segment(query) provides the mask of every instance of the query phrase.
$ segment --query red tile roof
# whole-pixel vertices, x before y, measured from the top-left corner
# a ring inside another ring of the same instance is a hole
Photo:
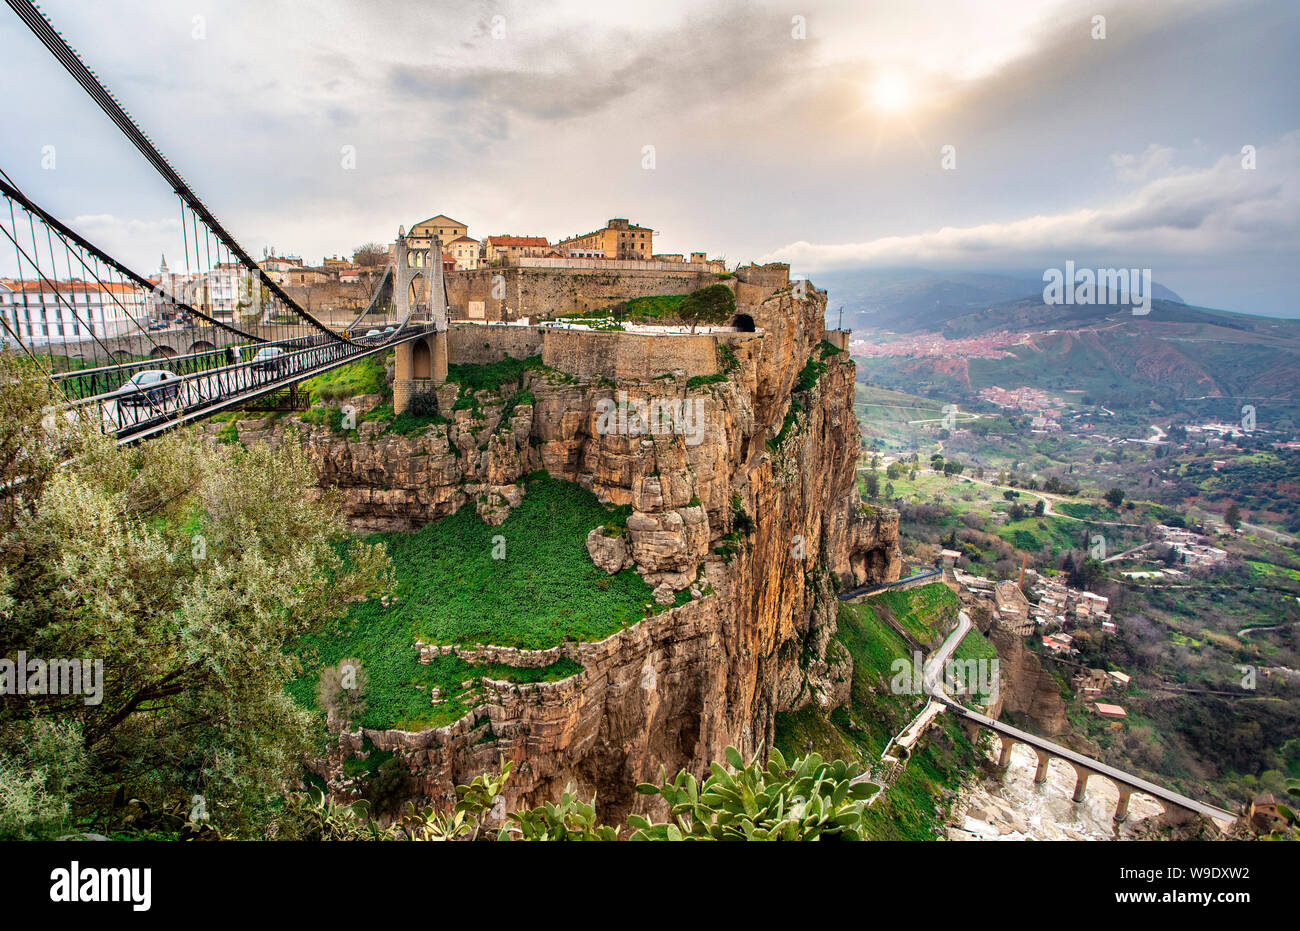
[[[496,236],[488,236],[487,243],[498,246],[545,246],[549,245],[548,240],[544,237],[517,236],[505,235],[500,235]]]

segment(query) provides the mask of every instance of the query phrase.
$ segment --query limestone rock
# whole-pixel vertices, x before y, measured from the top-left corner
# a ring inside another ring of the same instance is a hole
[[[586,540],[586,547],[594,563],[610,574],[614,574],[632,566],[634,562],[628,548],[626,540],[622,534],[607,536],[602,526],[590,530]]]

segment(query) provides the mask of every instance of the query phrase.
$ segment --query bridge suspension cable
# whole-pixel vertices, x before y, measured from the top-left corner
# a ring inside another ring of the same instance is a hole
[[[123,442],[138,439],[269,394],[289,394],[297,405],[303,398],[293,386],[305,378],[436,330],[433,323],[412,323],[416,304],[401,299],[402,319],[389,321],[397,275],[389,264],[368,305],[348,329],[340,333],[305,309],[240,246],[118,101],[37,8],[25,0],[5,0],[29,28],[162,176],[179,200],[184,270],[171,272],[163,258],[158,276],[146,278],[35,203],[6,172],[0,169],[0,249],[13,248],[15,278],[0,281],[0,349],[22,348],[55,383],[73,410],[93,419]]]
[[[87,67],[78,54],[37,7],[26,0],[5,0],[19,17],[131,142],[155,168],[191,212],[190,220],[194,227],[196,265],[199,257],[197,226],[199,220],[237,261],[251,273],[261,275],[261,268],[216,218],[180,174],[92,70]],[[348,338],[335,332],[302,307],[272,279],[267,278],[264,283],[272,298],[301,318],[304,323],[333,338]],[[182,226],[184,230],[185,218],[183,209]]]

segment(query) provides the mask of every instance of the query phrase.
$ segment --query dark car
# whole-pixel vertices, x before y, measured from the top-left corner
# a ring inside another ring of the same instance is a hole
[[[145,370],[136,374],[118,390],[118,404],[130,406],[153,405],[161,405],[176,398],[179,394],[181,379],[173,373],[165,370]]]

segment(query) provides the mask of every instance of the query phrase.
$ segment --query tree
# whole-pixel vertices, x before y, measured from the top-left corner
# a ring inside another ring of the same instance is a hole
[[[1098,560],[1088,557],[1081,557],[1078,561],[1073,563],[1072,567],[1068,573],[1068,584],[1074,588],[1084,590],[1090,588],[1104,576],[1104,568]]]
[[[1036,517],[1042,517],[1045,513],[1045,499],[1039,498],[1034,505],[1033,514]]]
[[[370,267],[384,265],[388,258],[388,250],[384,245],[374,242],[367,242],[355,248],[353,254],[353,263],[359,266]]]
[[[891,480],[895,480],[900,478],[902,474],[902,466],[896,461],[890,463],[886,470],[886,477]]]
[[[878,472],[870,471],[865,474],[865,485],[868,498],[873,501],[878,499],[880,487]]]
[[[698,325],[720,325],[729,321],[735,312],[735,296],[733,291],[724,284],[715,284],[696,290],[688,295],[677,310],[678,318],[690,326],[690,330],[693,334]]]
[[[1240,507],[1235,503],[1231,503],[1225,513],[1224,519],[1226,524],[1235,531],[1239,528],[1242,518]]]
[[[0,703],[0,833],[44,837],[71,827],[115,830],[123,825],[126,798],[149,810],[189,809],[197,795],[211,823],[230,833],[250,835],[278,804],[284,787],[300,780],[304,755],[313,751],[313,714],[290,699],[284,686],[302,671],[290,644],[300,635],[318,630],[353,601],[388,589],[387,557],[382,546],[351,542],[335,496],[315,496],[316,472],[298,443],[276,449],[204,443],[195,432],[175,432],[128,449],[91,430],[51,440],[37,375],[0,358],[6,419],[0,431],[0,463],[21,463],[23,501],[10,500],[0,532],[0,656],[94,658],[85,675],[99,687],[79,694],[27,695],[24,701]],[[19,451],[38,451],[64,441],[62,466]],[[25,800],[38,803],[34,816],[22,811]],[[37,404],[10,404],[15,396]]]
[[[1123,502],[1125,496],[1123,491],[1117,487],[1112,487],[1103,495],[1104,499],[1114,508],[1118,509]]]

